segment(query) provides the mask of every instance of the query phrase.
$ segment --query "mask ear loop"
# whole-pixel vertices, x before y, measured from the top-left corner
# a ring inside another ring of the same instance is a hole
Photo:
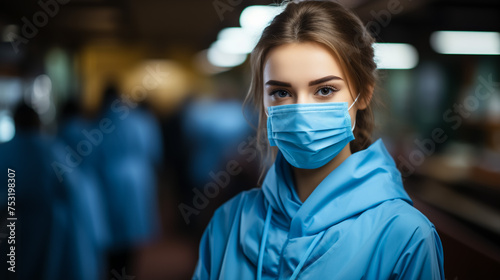
[[[360,94],[359,92],[353,103],[349,106],[348,111],[350,110],[357,101],[360,95]],[[353,131],[356,125],[356,119],[355,117],[353,128],[352,126],[351,131]]]

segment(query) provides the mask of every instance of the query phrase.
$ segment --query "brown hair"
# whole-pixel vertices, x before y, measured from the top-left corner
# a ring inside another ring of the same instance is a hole
[[[366,109],[358,111],[356,117],[356,126],[354,132],[355,140],[350,142],[351,151],[355,152],[366,148],[372,143],[371,136],[374,125],[373,113],[371,107],[372,92],[377,79],[376,65],[374,61],[374,53],[372,45],[374,41],[373,37],[369,34],[359,18],[339,4],[331,1],[304,1],[299,3],[289,2],[282,13],[276,16],[269,26],[265,29],[258,43],[252,52],[250,59],[252,78],[249,90],[245,102],[253,101],[258,111],[259,119],[257,131],[257,146],[266,163],[271,163],[275,157],[276,149],[271,149],[267,140],[266,117],[263,102],[263,69],[268,52],[274,47],[290,43],[313,42],[321,44],[329,49],[338,60],[343,71],[347,78],[347,85],[352,93],[360,93],[359,99],[368,105]]]

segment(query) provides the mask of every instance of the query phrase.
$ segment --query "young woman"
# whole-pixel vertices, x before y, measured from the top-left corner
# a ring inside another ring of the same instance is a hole
[[[370,105],[376,80],[376,65],[373,59],[373,39],[356,16],[337,3],[324,1],[305,1],[297,3],[289,3],[264,31],[260,40],[251,55],[252,81],[249,96],[260,110],[259,133],[268,135],[263,149],[275,157],[274,163],[269,169],[261,187],[242,193],[218,209],[207,228],[201,241],[199,260],[193,279],[444,279],[442,246],[435,229],[428,219],[412,206],[411,201],[403,187],[400,174],[381,140],[371,143],[370,137],[373,123]]]

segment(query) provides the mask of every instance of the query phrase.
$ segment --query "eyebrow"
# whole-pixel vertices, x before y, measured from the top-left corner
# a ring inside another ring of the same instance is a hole
[[[344,80],[338,76],[330,75],[319,79],[315,80],[309,82],[309,86],[311,86],[319,84],[332,80]],[[291,87],[291,83],[273,80],[270,80],[265,83],[265,85],[277,86],[290,87]]]
[[[341,80],[343,79],[337,76],[330,75],[313,81],[309,82],[309,86],[311,86],[319,84],[332,80]]]
[[[265,85],[276,86],[291,87],[291,83],[283,82],[274,80],[270,80],[266,82]]]

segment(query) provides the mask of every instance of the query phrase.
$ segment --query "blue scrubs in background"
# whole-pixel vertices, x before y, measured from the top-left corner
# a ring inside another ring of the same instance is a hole
[[[102,247],[99,242],[102,226],[97,218],[100,213],[96,213],[95,202],[95,183],[91,178],[84,175],[79,168],[74,168],[60,180],[51,166],[55,162],[64,163],[66,154],[63,144],[55,139],[44,136],[35,130],[18,130],[14,138],[8,142],[0,145],[0,166],[6,179],[7,168],[15,169],[15,217],[17,218],[15,230],[16,268],[16,276],[18,280],[31,279],[49,280],[68,279],[98,279],[102,273]],[[3,270],[0,275],[5,275],[9,273],[5,267],[5,250],[10,249],[8,242],[0,242],[2,266]],[[7,183],[0,188],[0,208],[7,210]]]

